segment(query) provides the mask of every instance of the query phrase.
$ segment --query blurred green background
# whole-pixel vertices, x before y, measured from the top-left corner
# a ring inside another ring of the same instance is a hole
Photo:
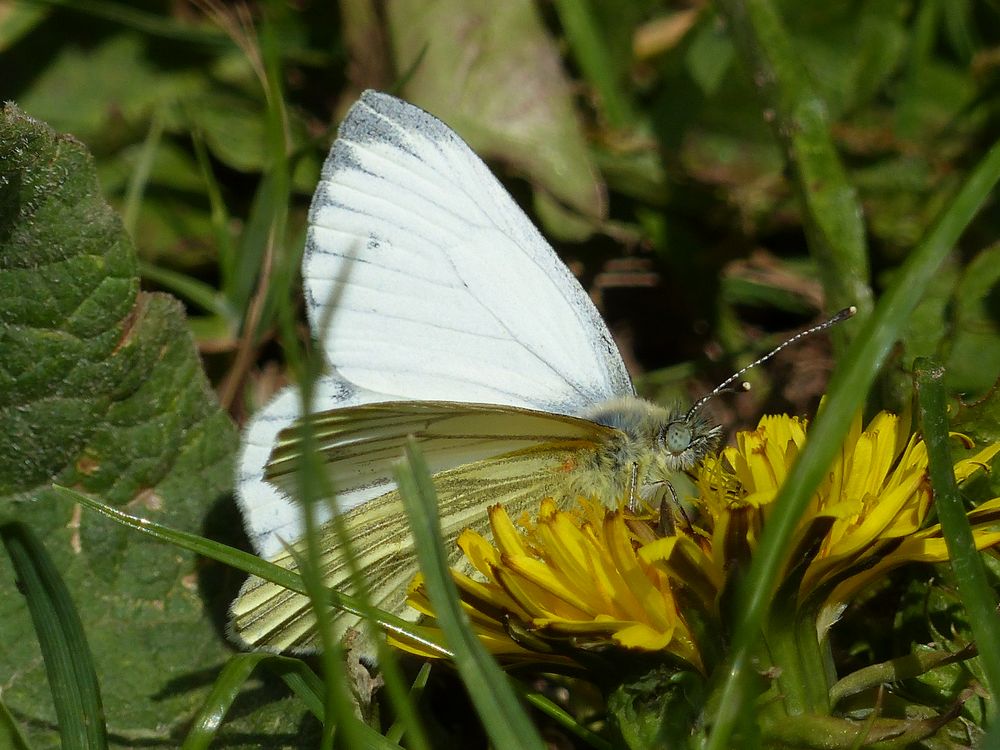
[[[600,304],[634,373],[652,390],[690,397],[722,378],[746,354],[778,339],[750,340],[794,328],[848,303],[868,307],[868,283],[876,295],[997,131],[998,11],[996,3],[967,0],[778,3],[812,108],[823,107],[838,164],[821,164],[811,180],[828,179],[843,196],[804,212],[789,154],[788,121],[766,90],[767,69],[748,66],[717,8],[705,2],[512,2],[260,3],[250,6],[205,3],[24,2],[0,4],[1,91],[30,114],[82,140],[96,156],[103,188],[136,242],[147,287],[170,290],[184,301],[212,376],[238,418],[263,400],[281,373],[281,354],[269,348],[280,306],[297,297],[297,267],[308,200],[338,120],[363,87],[399,93],[447,121],[490,163]],[[905,369],[915,353],[943,353],[954,389],[982,394],[1000,369],[996,331],[996,211],[985,211],[966,236],[920,311],[897,365]],[[776,366],[781,387],[767,406],[802,410],[819,391],[826,366],[816,345],[805,344]],[[854,256],[845,269],[820,257],[812,226],[839,210],[848,217],[840,251]],[[680,395],[674,383],[695,374],[702,380]],[[747,400],[746,415],[759,410],[767,388]]]
[[[311,345],[301,311],[298,269],[310,196],[341,116],[365,87],[401,95],[442,118],[482,155],[581,280],[605,316],[642,391],[655,399],[690,401],[796,329],[851,303],[867,311],[1000,131],[1000,4],[989,0],[878,0],[823,3],[483,0],[220,3],[216,1],[131,2],[0,1],[0,95],[61,133],[72,134],[94,154],[102,189],[137,246],[143,289],[169,292],[181,300],[212,386],[238,425],[291,378],[278,333],[290,329]],[[994,201],[978,214],[922,299],[871,400],[871,407],[906,408],[910,399],[909,367],[918,355],[935,355],[945,363],[951,395],[975,400],[990,391],[1000,372],[1000,217]],[[219,624],[238,574],[195,590],[209,605],[198,671],[183,664],[154,677],[138,666],[134,681],[155,698],[141,710],[122,709],[135,693],[121,664],[101,667],[105,695],[120,744],[171,744],[228,649]],[[729,425],[747,426],[764,410],[809,414],[822,393],[837,345],[851,333],[850,323],[832,339],[806,340],[751,376],[753,392],[716,401],[712,414]],[[254,745],[239,732],[272,730],[294,744],[303,711],[277,709],[240,724],[275,693],[264,687],[231,715],[231,745]],[[48,720],[22,713],[39,692],[13,677],[7,694],[18,716],[46,736]],[[188,524],[222,536],[237,523],[233,505],[221,502]],[[228,442],[212,465],[224,484],[233,450]],[[741,15],[746,5],[775,10],[750,28]],[[16,653],[3,663],[21,670]],[[178,631],[176,649],[190,649]]]

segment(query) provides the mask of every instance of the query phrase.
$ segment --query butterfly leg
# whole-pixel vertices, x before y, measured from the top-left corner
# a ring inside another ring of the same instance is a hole
[[[639,465],[635,461],[632,465],[630,477],[626,488],[626,492],[628,499],[628,510],[634,513],[638,511],[641,499],[638,484],[638,475]]]
[[[672,536],[676,534],[675,515],[679,514],[683,522],[684,527],[689,531],[693,530],[693,525],[688,515],[678,497],[675,489],[669,481],[663,481],[658,492],[660,498],[659,507],[659,518],[658,525],[660,533],[664,536]],[[669,502],[667,496],[669,493]]]

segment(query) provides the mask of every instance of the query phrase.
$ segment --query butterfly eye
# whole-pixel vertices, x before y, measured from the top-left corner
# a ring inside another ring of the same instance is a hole
[[[685,422],[674,422],[669,424],[661,434],[661,443],[672,455],[678,455],[682,453],[690,447],[693,437],[691,427]]]

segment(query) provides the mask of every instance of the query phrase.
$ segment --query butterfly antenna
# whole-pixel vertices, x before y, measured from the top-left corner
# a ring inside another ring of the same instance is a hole
[[[736,372],[717,386],[709,393],[700,399],[691,407],[686,416],[686,420],[690,420],[708,401],[721,393],[739,390],[746,391],[750,389],[750,384],[745,381],[735,385],[747,371],[769,360],[785,348],[794,344],[804,338],[825,330],[853,316],[857,311],[857,307],[853,305],[843,309],[827,320],[821,323],[799,332],[783,342],[770,351]]]

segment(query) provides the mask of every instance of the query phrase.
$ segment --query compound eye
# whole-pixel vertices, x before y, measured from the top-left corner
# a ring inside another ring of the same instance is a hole
[[[685,422],[673,422],[667,426],[662,436],[662,440],[665,447],[671,454],[676,455],[681,454],[691,446],[693,434],[690,428]]]

